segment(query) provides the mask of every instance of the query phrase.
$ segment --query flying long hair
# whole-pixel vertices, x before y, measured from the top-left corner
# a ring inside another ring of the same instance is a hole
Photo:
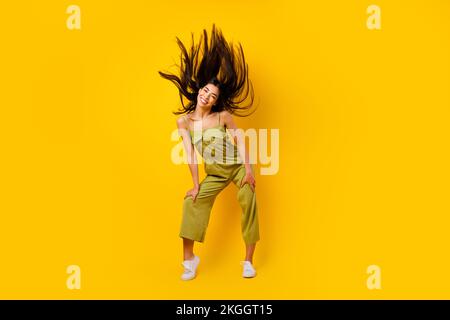
[[[245,61],[244,53],[240,42],[237,49],[234,47],[232,42],[228,43],[225,39],[220,30],[213,24],[209,44],[207,31],[203,29],[203,36],[201,36],[197,46],[194,41],[194,36],[192,33],[192,44],[189,52],[177,36],[176,39],[181,51],[181,63],[179,66],[180,76],[159,71],[160,76],[172,82],[178,89],[182,107],[179,108],[174,114],[192,113],[195,109],[197,104],[197,96],[200,89],[209,83],[216,85],[219,89],[219,95],[217,100],[211,111],[216,112],[226,110],[238,116],[247,116],[255,111],[243,115],[243,111],[250,109],[252,106],[254,98],[253,86],[248,76],[248,66]],[[246,105],[240,105],[249,98],[249,103]]]

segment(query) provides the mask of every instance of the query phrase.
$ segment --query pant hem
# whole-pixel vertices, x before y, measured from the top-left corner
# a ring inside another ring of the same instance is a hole
[[[201,239],[194,237],[180,234],[179,237],[194,241],[202,243],[204,242],[204,239]]]

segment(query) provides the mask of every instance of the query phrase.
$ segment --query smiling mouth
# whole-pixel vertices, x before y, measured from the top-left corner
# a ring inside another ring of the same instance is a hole
[[[202,98],[199,99],[205,104],[207,104],[207,101]]]

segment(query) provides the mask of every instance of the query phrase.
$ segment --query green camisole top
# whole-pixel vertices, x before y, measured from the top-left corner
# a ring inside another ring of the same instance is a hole
[[[225,127],[220,124],[220,114],[218,111],[218,125],[214,127],[198,130],[190,130],[191,140],[194,146],[206,163],[210,164],[214,163],[227,164],[233,164],[242,163],[237,147],[232,141]],[[189,129],[189,123],[185,115],[184,117]]]

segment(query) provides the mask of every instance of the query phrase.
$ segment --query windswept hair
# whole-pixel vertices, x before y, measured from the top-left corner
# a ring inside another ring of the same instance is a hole
[[[225,110],[238,116],[247,116],[255,111],[245,114],[240,112],[250,109],[253,103],[254,97],[253,87],[248,75],[248,66],[245,61],[244,54],[241,44],[239,42],[237,50],[234,46],[232,42],[228,43],[225,39],[220,30],[213,24],[209,44],[207,31],[203,29],[203,36],[201,36],[198,44],[194,44],[194,36],[192,32],[192,44],[189,52],[177,36],[176,39],[181,51],[181,64],[178,66],[180,70],[180,76],[159,71],[160,76],[172,82],[178,89],[182,107],[178,109],[179,111],[172,113],[177,114],[190,113],[194,111],[197,103],[197,96],[200,89],[209,83],[216,85],[219,89],[219,95],[217,100],[211,111],[218,112]],[[240,105],[249,98],[249,103],[244,106]]]

